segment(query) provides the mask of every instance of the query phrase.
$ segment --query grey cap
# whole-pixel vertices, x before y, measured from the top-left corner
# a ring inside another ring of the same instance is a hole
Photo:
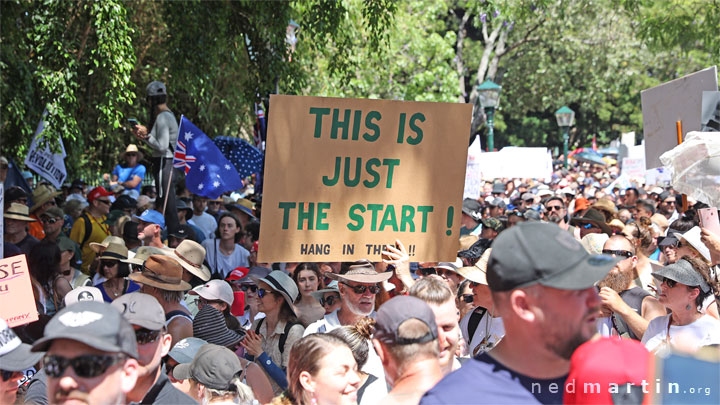
[[[662,282],[664,277],[691,287],[698,287],[705,293],[709,292],[711,289],[702,275],[696,270],[694,268],[691,263],[684,259],[680,259],[676,263],[670,264],[651,273],[653,277]]]
[[[536,195],[529,192],[525,192],[527,193],[522,194],[521,199],[524,201],[530,200],[534,200],[536,196],[534,196]]]
[[[137,347],[134,329],[116,308],[106,302],[88,301],[82,301],[65,308],[52,317],[46,326],[44,332],[44,337],[34,343],[32,349],[34,351],[47,351],[53,340],[60,339],[74,340],[87,345],[101,351],[124,353],[133,358],[138,359]]]
[[[183,380],[191,378],[209,388],[219,390],[228,390],[232,380],[237,374],[243,370],[242,366],[236,354],[224,347],[212,344],[206,344],[200,348],[191,363],[185,363],[177,365],[173,370],[174,379]]]
[[[161,330],[165,325],[165,311],[156,298],[148,294],[137,292],[121,295],[110,304],[117,308],[131,325],[135,325],[150,330]]]
[[[181,364],[187,363],[191,363],[194,358],[201,347],[207,344],[205,340],[194,337],[188,337],[181,340],[175,344],[168,354],[174,360]]]
[[[383,342],[388,344],[399,345],[403,345],[428,342],[438,338],[438,331],[434,313],[426,302],[418,298],[411,296],[396,296],[383,304],[377,312],[374,337]],[[416,319],[424,323],[428,326],[429,330],[426,334],[420,337],[410,338],[401,336],[398,329],[406,321],[412,319]]]
[[[524,222],[504,231],[495,239],[488,263],[487,273],[488,285],[492,291],[507,291],[536,284],[564,290],[579,290],[589,288],[604,277],[620,259],[604,255],[590,255],[570,233],[553,224],[538,222]]]
[[[0,318],[0,369],[8,371],[22,371],[34,365],[40,361],[44,353],[40,352],[32,352],[30,345],[21,342],[21,340],[8,325],[4,319]]]
[[[478,201],[470,198],[466,198],[463,202],[462,207],[462,212],[471,217],[473,220],[478,221],[481,219],[482,204]]]
[[[506,204],[504,200],[500,198],[496,198],[489,202],[489,204],[490,206],[495,207],[499,207],[503,209],[507,208],[506,207]]]
[[[506,185],[503,183],[494,183],[492,189],[492,193],[505,193],[506,189]]]
[[[146,88],[146,95],[148,96],[167,95],[165,84],[159,81],[154,81],[150,83],[149,83]]]

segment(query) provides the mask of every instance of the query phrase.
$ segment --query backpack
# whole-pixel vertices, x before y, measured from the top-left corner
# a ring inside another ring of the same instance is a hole
[[[288,322],[285,326],[283,333],[280,337],[278,350],[279,349],[281,355],[284,353],[285,345],[287,338],[288,333],[293,326],[301,323]],[[259,319],[259,321],[255,329],[255,334],[260,334],[260,328],[266,318]]]
[[[88,216],[87,213],[83,213],[80,218],[82,218],[84,222],[85,228],[85,230],[82,242],[80,244],[81,251],[84,245],[89,239],[91,235],[92,231],[92,225]]]

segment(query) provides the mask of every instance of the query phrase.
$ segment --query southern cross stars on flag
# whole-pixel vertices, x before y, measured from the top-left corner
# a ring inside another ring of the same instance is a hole
[[[245,178],[253,174],[260,173],[262,169],[263,159],[263,153],[249,143],[239,138],[219,136],[213,140],[223,154],[230,160],[237,170],[241,178]]]
[[[223,192],[241,189],[243,185],[240,177],[235,169],[209,137],[196,127],[186,118],[182,115],[178,132],[178,139],[175,149],[173,167],[184,170],[186,174],[186,186],[192,193],[214,199],[220,196]]]

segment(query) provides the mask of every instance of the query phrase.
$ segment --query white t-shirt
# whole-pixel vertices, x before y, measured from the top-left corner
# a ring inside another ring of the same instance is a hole
[[[700,318],[691,324],[681,326],[673,325],[670,326],[670,341],[672,345],[679,345],[683,347],[690,347],[696,350],[703,346],[714,344],[720,344],[720,321],[708,315],[704,315]],[[650,352],[659,347],[666,339],[668,323],[671,315],[668,315],[655,318],[649,324],[643,336],[642,342]]]
[[[468,354],[472,357],[473,355],[473,350],[485,339],[486,335],[490,336],[487,342],[493,346],[503,338],[505,333],[503,321],[501,317],[492,317],[486,312],[482,317],[472,337],[468,337],[469,329],[469,323],[471,315],[473,314],[478,307],[476,307],[462,318],[459,324],[463,337],[468,344],[467,345]]]
[[[215,273],[222,274],[223,279],[234,269],[237,267],[248,267],[249,263],[248,259],[250,254],[245,248],[235,243],[235,249],[229,256],[225,256],[220,250],[219,246],[220,240],[218,239],[206,239],[201,244],[206,250],[206,260],[212,272]]]
[[[200,215],[195,215],[187,222],[193,224],[202,230],[205,234],[206,238],[211,239],[215,237],[215,231],[217,228],[217,222],[213,216],[205,212]]]

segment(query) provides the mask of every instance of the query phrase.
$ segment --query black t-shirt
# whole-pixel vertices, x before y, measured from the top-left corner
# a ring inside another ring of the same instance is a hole
[[[423,397],[420,403],[424,405],[431,404],[473,404],[479,402],[493,404],[527,404],[531,403],[552,404],[561,404],[563,399],[566,376],[554,379],[540,380],[523,375],[509,369],[495,360],[486,353],[481,354],[444,378]]]
[[[162,371],[158,379],[148,392],[140,403],[141,404],[156,404],[160,405],[164,404],[171,405],[186,405],[196,405],[197,401],[181,391],[174,387],[167,377],[166,373]]]

